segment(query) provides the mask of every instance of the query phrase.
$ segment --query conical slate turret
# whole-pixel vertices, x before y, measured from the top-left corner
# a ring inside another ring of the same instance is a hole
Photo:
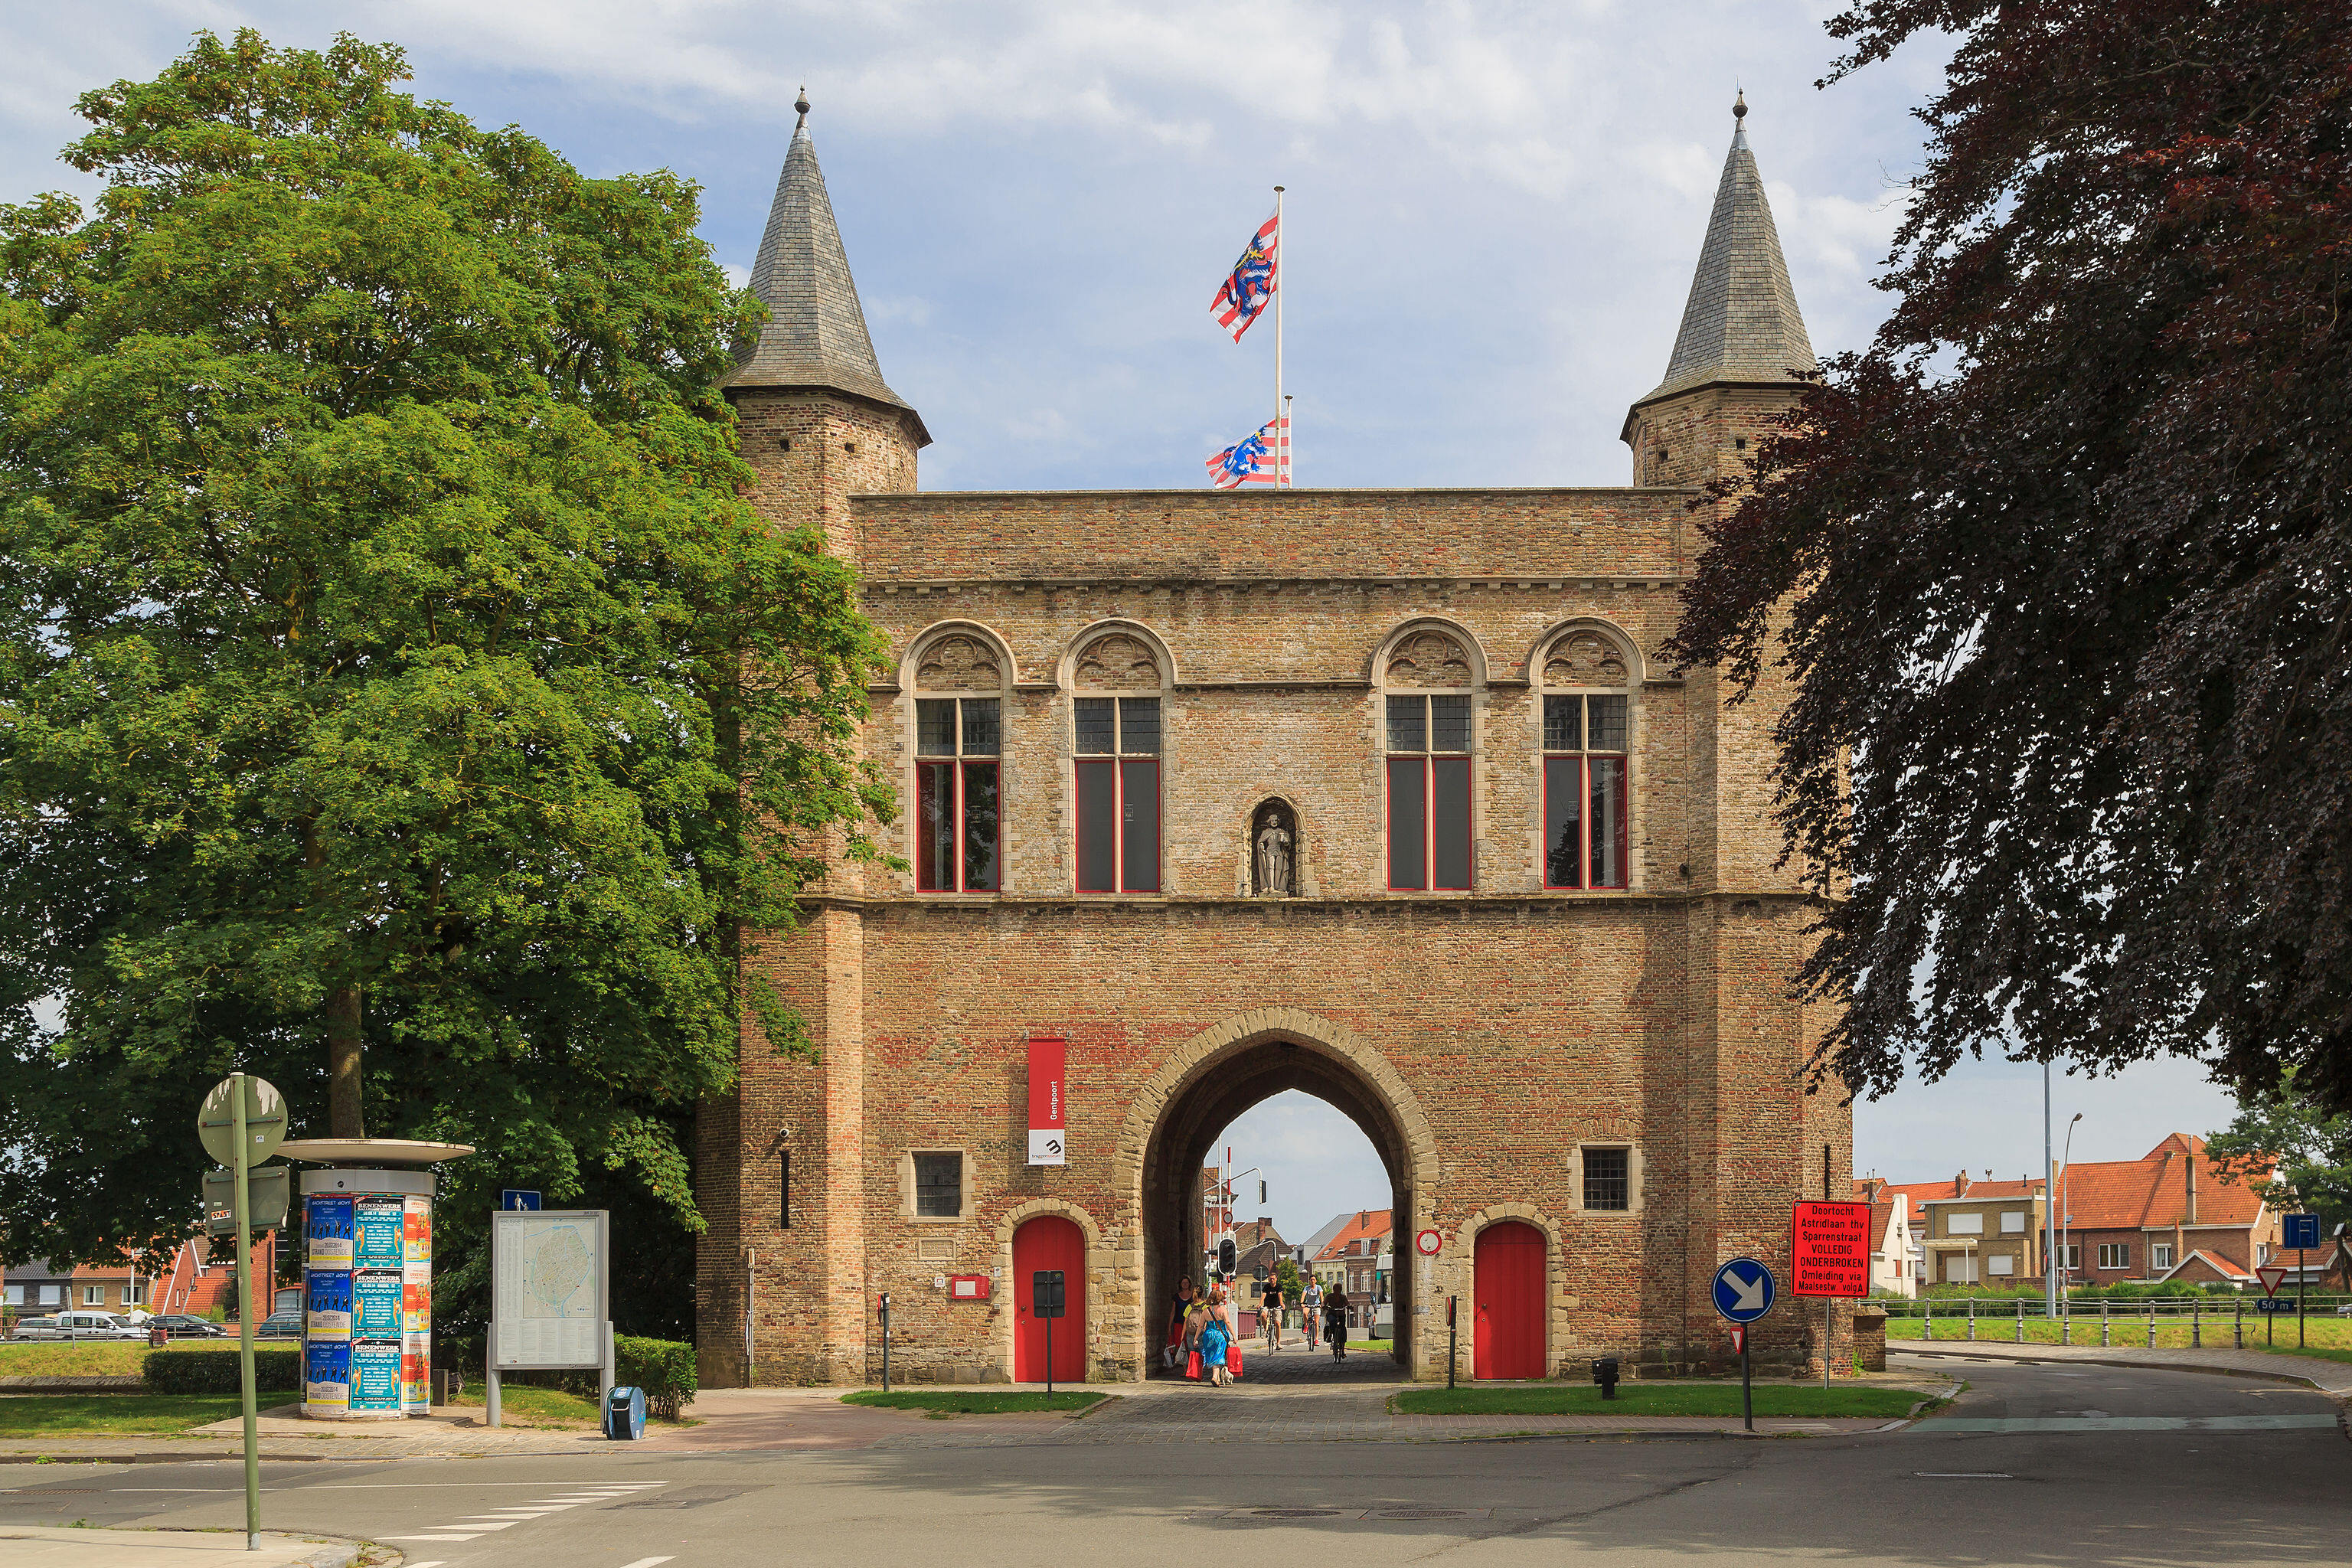
[[[804,97],[794,105],[800,113],[749,284],[772,314],[754,345],[725,384],[730,387],[826,387],[914,411],[882,378],[807,125]]]
[[[1744,131],[1744,93],[1735,106],[1735,132],[1673,353],[1663,382],[1635,406],[1709,384],[1790,384],[1816,364],[1791,287],[1766,195]]]

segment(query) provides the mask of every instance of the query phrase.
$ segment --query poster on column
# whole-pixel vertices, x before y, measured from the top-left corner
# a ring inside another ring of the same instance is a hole
[[[306,1289],[304,1332],[306,1341],[348,1341],[352,1334],[352,1300],[351,1272],[342,1269],[311,1268],[306,1270]]]
[[[1066,1040],[1058,1037],[1032,1037],[1028,1041],[1028,1165],[1063,1165],[1066,1163]]]
[[[307,1411],[321,1414],[344,1412],[349,1406],[350,1345],[343,1342],[311,1341],[304,1346],[304,1404]]]
[[[313,1267],[349,1269],[352,1264],[353,1247],[354,1199],[341,1195],[309,1195],[306,1200],[307,1265]]]
[[[352,1267],[362,1269],[398,1269],[402,1267],[405,1206],[403,1197],[364,1195],[354,1200],[354,1233]]]
[[[403,1409],[401,1378],[403,1348],[398,1339],[386,1342],[360,1342],[350,1345],[349,1408],[352,1413],[398,1414]]]
[[[403,1279],[399,1270],[355,1271],[351,1277],[351,1336],[356,1340],[381,1339],[397,1340],[403,1331]]]
[[[413,1268],[419,1265],[429,1266],[432,1258],[432,1226],[431,1197],[411,1194],[404,1199],[404,1243],[403,1257],[404,1264]]]
[[[404,1335],[402,1349],[402,1402],[404,1411],[421,1413],[429,1409],[430,1333],[409,1333]]]

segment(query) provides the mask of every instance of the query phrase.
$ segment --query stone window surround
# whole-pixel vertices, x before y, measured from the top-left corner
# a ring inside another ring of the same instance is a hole
[[[1171,892],[1166,826],[1171,816],[1171,787],[1177,770],[1169,698],[1177,682],[1173,654],[1160,636],[1139,622],[1125,616],[1110,616],[1087,623],[1066,641],[1055,668],[1056,751],[1062,800],[1067,803],[1068,824],[1062,847],[1067,856],[1063,891],[1089,902],[1162,899]],[[1077,754],[1076,743],[1076,699],[1080,697],[1154,698],[1160,701],[1158,802],[1160,824],[1159,888],[1140,891],[1077,889]],[[1117,634],[1138,640],[1152,654],[1159,682],[1154,689],[1100,687],[1079,680],[1080,657],[1096,643]],[[1010,824],[1009,811],[1002,818]]]
[[[1582,613],[1550,626],[1535,641],[1526,667],[1533,699],[1528,704],[1528,742],[1538,776],[1528,836],[1537,881],[1542,883],[1545,862],[1545,799],[1540,779],[1545,758],[1543,699],[1545,695],[1622,695],[1627,700],[1624,799],[1626,858],[1626,877],[1623,888],[1541,889],[1546,897],[1625,897],[1647,890],[1642,844],[1643,759],[1645,736],[1644,690],[1650,676],[1635,639],[1617,624],[1599,616]],[[1545,668],[1556,645],[1580,633],[1596,634],[1614,647],[1627,669],[1622,686],[1551,685],[1545,680]]]
[[[916,858],[918,822],[913,804],[918,800],[919,700],[925,696],[993,696],[1000,701],[1000,752],[997,760],[998,862],[996,889],[973,891],[919,889],[912,868],[904,876],[898,891],[925,898],[966,900],[993,900],[1006,891],[1011,874],[1008,830],[1014,791],[1011,759],[1003,749],[1018,670],[1008,642],[994,630],[976,621],[955,618],[927,626],[909,642],[898,673],[899,689],[907,694],[896,724],[899,799],[909,805],[901,814],[904,837],[900,847],[911,863]],[[936,645],[954,636],[967,637],[993,651],[1000,667],[995,689],[977,685],[926,687],[918,679],[922,658]]]
[[[1374,648],[1370,663],[1370,717],[1377,789],[1371,836],[1376,852],[1369,891],[1374,895],[1414,899],[1467,899],[1478,896],[1488,875],[1490,858],[1485,832],[1484,792],[1488,664],[1482,643],[1466,626],[1444,616],[1426,615],[1411,617],[1392,627]],[[1407,696],[1457,695],[1468,697],[1470,720],[1470,886],[1465,889],[1396,889],[1391,888],[1388,781],[1388,699],[1391,694]],[[1465,651],[1469,670],[1467,683],[1454,687],[1391,686],[1388,673],[1391,658],[1407,639],[1430,631],[1454,638]]]
[[[906,1223],[919,1226],[951,1226],[968,1223],[973,1213],[973,1160],[968,1145],[927,1144],[902,1149],[898,1161],[899,1184],[899,1218]],[[961,1163],[959,1212],[953,1215],[922,1215],[916,1213],[916,1173],[915,1157],[919,1154],[955,1154]]]
[[[1569,1212],[1578,1216],[1605,1221],[1620,1221],[1638,1218],[1643,1211],[1643,1153],[1640,1144],[1629,1139],[1597,1139],[1580,1140],[1571,1144],[1568,1152],[1570,1200]],[[1623,1209],[1586,1209],[1583,1200],[1583,1151],[1589,1147],[1602,1150],[1623,1150],[1627,1152],[1628,1206]]]

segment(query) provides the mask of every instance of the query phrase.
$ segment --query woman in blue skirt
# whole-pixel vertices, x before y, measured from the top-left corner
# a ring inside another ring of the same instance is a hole
[[[1200,1331],[1197,1342],[1204,1373],[1213,1385],[1222,1386],[1230,1382],[1226,1367],[1227,1349],[1232,1338],[1232,1324],[1223,1289],[1220,1288],[1213,1293],[1207,1318]]]

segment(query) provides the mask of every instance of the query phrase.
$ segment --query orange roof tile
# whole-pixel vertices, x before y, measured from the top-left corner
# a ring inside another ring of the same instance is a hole
[[[1384,1238],[1390,1234],[1392,1225],[1391,1211],[1385,1210],[1360,1211],[1336,1233],[1316,1256],[1316,1261],[1334,1260],[1348,1253],[1349,1244],[1358,1239]]]
[[[2187,1221],[2189,1159],[2197,1161],[2198,1225],[2252,1226],[2259,1217],[2264,1196],[2256,1179],[2244,1176],[2225,1180],[2224,1163],[2207,1154],[2203,1140],[2175,1132],[2137,1161],[2078,1163],[2062,1173],[2061,1195],[2068,1224],[2076,1229],[2128,1229],[2166,1227]]]

